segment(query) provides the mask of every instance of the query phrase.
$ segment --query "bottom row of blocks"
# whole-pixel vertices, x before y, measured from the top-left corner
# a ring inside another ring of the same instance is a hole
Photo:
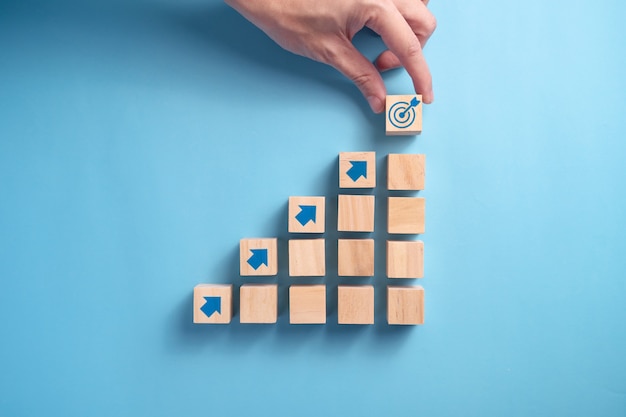
[[[200,284],[194,288],[194,306],[193,319],[194,323],[229,324],[232,317],[232,285]],[[240,287],[240,323],[276,323],[278,314],[278,286],[274,284],[245,284]],[[420,286],[387,286],[387,324],[398,325],[418,325],[424,323],[424,289]],[[326,324],[326,285],[292,285],[289,289],[289,312],[291,324]],[[338,324],[374,324],[374,287],[370,285],[362,286],[338,286]]]

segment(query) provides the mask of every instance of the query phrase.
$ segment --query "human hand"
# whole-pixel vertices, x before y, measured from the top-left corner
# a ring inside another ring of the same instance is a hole
[[[373,111],[379,113],[384,111],[386,91],[384,83],[379,72],[402,66],[406,69],[413,81],[415,91],[422,95],[423,102],[428,104],[433,101],[432,79],[422,49],[435,29],[437,22],[426,6],[427,0],[224,0],[231,6],[263,31],[286,50],[331,65],[353,81],[367,99]],[[352,45],[352,37],[364,27],[368,27],[380,35],[389,49],[380,54],[373,64]]]

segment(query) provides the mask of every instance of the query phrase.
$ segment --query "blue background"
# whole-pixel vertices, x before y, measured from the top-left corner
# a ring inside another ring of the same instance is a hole
[[[432,1],[431,8],[440,22],[426,52],[434,77],[436,103],[424,109],[424,133],[416,138],[385,137],[383,115],[372,115],[357,89],[332,69],[285,52],[220,1],[2,1],[0,9],[0,415],[7,416],[355,415],[492,416],[626,416],[626,271],[625,122],[626,6],[620,1]],[[427,153],[427,197],[426,277],[418,282],[426,289],[426,325],[419,327],[388,327],[384,319],[384,186],[377,189],[377,277],[341,281],[375,284],[377,301],[375,326],[336,326],[336,262],[333,206],[337,193],[337,156],[340,151],[377,151],[380,185],[384,185],[385,155],[390,152]],[[328,195],[329,325],[289,326],[286,270],[287,200],[290,195]],[[195,326],[191,323],[192,289],[198,283],[277,282],[280,286],[280,318],[275,326],[244,325]],[[238,276],[238,241],[241,237],[279,236],[281,272],[277,278],[243,279]],[[410,93],[412,84],[403,70],[384,75],[390,94]],[[380,39],[363,32],[355,41],[371,59],[382,49]]]

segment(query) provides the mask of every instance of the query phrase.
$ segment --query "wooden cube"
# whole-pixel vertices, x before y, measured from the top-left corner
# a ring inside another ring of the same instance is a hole
[[[245,284],[240,287],[240,323],[277,323],[278,301],[277,284]]]
[[[372,195],[338,195],[338,231],[357,232],[374,232],[374,219],[375,197]]]
[[[421,234],[425,232],[425,199],[417,197],[389,197],[388,202],[388,233],[393,234]]]
[[[219,324],[226,324],[230,323],[232,316],[232,285],[206,284],[200,284],[194,287],[193,304],[193,323],[204,324],[212,323]]]
[[[423,278],[423,261],[424,245],[422,241],[387,241],[387,278]]]
[[[326,324],[326,285],[294,285],[289,287],[289,300],[290,324]]]
[[[374,239],[338,239],[338,276],[374,276]]]
[[[288,213],[289,217],[288,224],[288,230],[292,233],[324,233],[325,229],[325,197],[289,197]]]
[[[296,240],[289,240],[289,276],[326,276],[325,263],[325,239],[298,239]]]
[[[240,275],[245,276],[268,276],[277,275],[278,270],[277,251],[277,238],[259,238],[257,239],[242,239],[240,242]]]
[[[387,316],[388,324],[393,325],[419,325],[424,323],[424,289],[420,286],[409,287],[397,286],[388,286],[387,291]]]
[[[423,190],[425,185],[425,155],[421,154],[388,154],[388,190]]]
[[[370,285],[364,286],[338,286],[338,324],[374,324],[374,287]]]
[[[420,134],[422,130],[422,95],[388,95],[386,98],[386,135],[413,135]]]
[[[376,157],[375,152],[342,152],[339,156],[339,188],[375,188],[376,184]]]

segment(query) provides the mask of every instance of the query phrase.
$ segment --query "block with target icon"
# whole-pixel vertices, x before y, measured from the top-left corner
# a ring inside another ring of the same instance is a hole
[[[414,191],[423,190],[425,186],[425,167],[426,159],[424,154],[388,154],[388,190],[405,190]]]
[[[232,314],[232,285],[228,284],[221,285],[217,284],[200,284],[194,287],[193,298],[193,322],[197,324],[227,324],[231,322]]]
[[[290,233],[324,233],[325,229],[325,197],[301,197],[294,196],[289,197],[288,210],[288,229]]]
[[[249,238],[240,240],[240,275],[245,276],[270,276],[277,275],[278,270],[277,249],[277,238]]]
[[[386,98],[386,135],[416,135],[421,133],[422,129],[422,95],[388,95]]]
[[[375,152],[341,152],[339,156],[339,188],[375,188],[376,184],[376,156]]]

